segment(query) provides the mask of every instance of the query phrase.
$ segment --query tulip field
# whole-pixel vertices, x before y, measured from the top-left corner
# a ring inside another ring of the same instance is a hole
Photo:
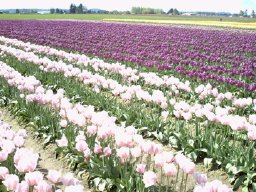
[[[113,191],[119,192],[126,191],[151,192],[155,191],[178,192],[205,192],[256,191],[256,162],[255,158],[256,120],[256,31],[182,26],[165,26],[103,22],[59,21],[0,20],[0,106],[18,120],[26,129],[14,130],[8,123],[0,119],[0,178],[2,191],[29,192],[47,192]],[[23,146],[27,137],[26,128],[31,131],[43,146],[55,145],[56,158],[65,157],[71,172],[63,176],[59,170],[48,170],[46,174],[39,172],[37,164],[40,155]],[[209,176],[211,170],[220,170],[228,176],[227,180],[217,174]],[[81,184],[81,175],[88,175],[88,189]]]

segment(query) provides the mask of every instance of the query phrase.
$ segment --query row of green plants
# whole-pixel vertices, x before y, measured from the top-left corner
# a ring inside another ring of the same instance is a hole
[[[154,136],[164,143],[169,143],[191,155],[196,161],[202,161],[205,157],[209,157],[205,161],[206,163],[210,163],[218,167],[224,167],[230,174],[233,178],[235,188],[242,184],[251,187],[254,180],[255,161],[254,160],[254,146],[251,141],[248,141],[244,134],[231,132],[229,128],[224,126],[220,126],[215,123],[210,123],[206,126],[201,125],[204,120],[199,119],[195,119],[193,123],[188,123],[184,120],[171,118],[166,125],[159,124],[155,127],[151,126],[151,128],[141,128],[141,132],[144,132],[144,135]],[[31,63],[18,61],[13,57],[9,56],[4,59],[8,63],[23,74],[30,75],[34,75],[45,84],[50,85],[51,88],[56,89],[59,87],[63,87],[68,95],[76,101],[80,101],[81,103],[92,104],[98,108],[98,110],[105,110],[115,115],[120,122],[131,118],[131,121],[126,121],[126,125],[136,125],[137,127],[141,127],[151,125],[150,118],[137,118],[141,116],[134,117],[134,115],[138,110],[140,103],[136,104],[132,103],[128,105],[133,110],[129,113],[126,113],[127,105],[116,101],[116,99],[109,96],[102,97],[101,95],[107,95],[104,91],[100,93],[90,92],[91,88],[82,85],[74,79],[70,79],[61,74],[45,73]],[[141,117],[147,114],[142,112]],[[113,103],[120,103],[117,105],[113,105]],[[137,121],[141,124],[133,123]]]
[[[89,134],[88,128],[70,124],[64,128],[59,123],[60,121],[59,116],[51,105],[43,105],[36,102],[32,102],[24,98],[24,92],[20,92],[17,88],[9,85],[6,80],[0,78],[0,82],[2,86],[0,94],[1,102],[1,106],[8,108],[13,116],[19,117],[24,122],[26,122],[26,127],[30,127],[34,129],[35,134],[39,137],[44,137],[45,141],[51,135],[54,137],[61,138],[60,140],[56,140],[59,147],[56,151],[56,155],[63,154],[67,157],[71,168],[80,175],[87,171],[91,174],[89,179],[91,186],[100,191],[106,190],[111,191],[173,191],[176,186],[180,171],[175,168],[171,173],[164,171],[166,175],[161,175],[160,181],[156,184],[157,180],[155,173],[149,171],[145,173],[145,169],[153,169],[155,172],[159,170],[155,168],[152,159],[154,154],[148,155],[146,162],[143,157],[133,158],[129,157],[128,160],[125,156],[124,163],[118,154],[122,148],[118,149],[114,148],[113,142],[113,138],[109,137],[100,139],[93,134]],[[179,183],[180,191],[186,191],[186,184],[188,180],[188,174],[192,174],[189,169],[185,177],[184,171],[182,174],[182,179]],[[102,148],[100,151],[107,148],[107,151],[103,150],[104,155],[96,151],[96,145],[100,145]],[[181,162],[187,162],[186,157],[180,154]],[[85,151],[81,151],[85,146],[90,152],[85,156]],[[174,160],[172,155],[170,154],[168,158],[170,162]],[[167,184],[162,182],[165,179],[167,179]],[[77,104],[79,104],[71,98],[71,101]],[[161,146],[154,144],[155,148]],[[137,164],[141,166],[135,169]],[[151,141],[146,144],[153,144]],[[63,137],[66,138],[63,143]],[[46,141],[44,145],[49,144]],[[171,179],[173,183],[169,183]],[[43,86],[47,89],[49,87]],[[139,163],[146,163],[144,164],[138,164]],[[193,166],[191,171],[194,170]]]

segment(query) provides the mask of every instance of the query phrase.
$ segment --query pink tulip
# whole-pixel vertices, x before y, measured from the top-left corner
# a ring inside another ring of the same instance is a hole
[[[75,140],[76,142],[81,141],[86,141],[86,138],[83,131],[81,131],[80,130],[79,135],[76,136]]]
[[[73,173],[68,173],[62,177],[62,183],[66,186],[75,185],[79,184],[79,182],[75,177],[74,179]]]
[[[81,185],[71,185],[66,187],[64,192],[84,192],[84,187]]]
[[[43,175],[42,173],[38,171],[33,171],[35,172],[30,172],[25,174],[25,180],[28,184],[30,186],[34,186],[38,184],[39,182],[43,180]]]
[[[188,121],[192,119],[192,115],[191,112],[184,112],[186,113],[182,113],[183,118]]]
[[[15,132],[12,130],[7,130],[6,134],[5,132],[5,138],[6,136],[7,140],[11,140],[9,141],[13,140],[14,136],[15,138]]]
[[[19,129],[17,133],[16,134],[16,135],[21,136],[24,138],[27,138],[27,133],[25,129]]]
[[[16,192],[29,192],[29,186],[27,182],[25,181],[23,181],[17,185],[15,191]]]
[[[204,186],[200,185],[196,185],[193,190],[193,192],[212,192],[206,189],[205,188]]]
[[[1,151],[0,152],[0,162],[7,160],[8,156],[8,152],[4,150],[3,150]]]
[[[94,153],[97,154],[102,153],[102,148],[100,144],[95,144],[94,149]]]
[[[19,160],[15,165],[19,172],[23,173],[27,172],[31,172],[34,171],[37,165],[37,163],[39,156],[38,154],[23,154],[25,155],[21,156]]]
[[[181,164],[182,166],[182,162],[186,161],[187,158],[181,153],[178,153],[174,158],[175,162],[181,167],[182,167]]]
[[[145,185],[146,188],[148,188],[148,187],[156,185],[157,181],[157,176],[154,172],[150,171],[148,171],[144,173],[143,176],[143,181]]]
[[[61,181],[61,173],[59,171],[53,170],[49,170],[48,173],[47,177],[49,181],[55,184],[56,183],[62,182]]]
[[[74,123],[81,127],[86,125],[86,120],[84,116],[80,115],[76,116]]]
[[[64,128],[67,127],[68,122],[64,119],[63,118],[60,122],[60,126]]]
[[[2,150],[6,151],[8,154],[13,153],[16,147],[15,146],[14,142],[9,140],[4,140],[2,143]]]
[[[146,166],[145,164],[137,164],[136,169],[137,172],[141,174],[144,174]]]
[[[210,190],[214,192],[218,192],[218,188],[219,188],[223,185],[221,181],[217,180],[215,180],[211,181],[211,182],[206,184],[206,188],[208,188],[208,186]]]
[[[154,143],[153,141],[153,151],[149,153],[151,154],[154,155],[161,153],[162,153],[163,149],[163,146],[160,144]]]
[[[166,162],[164,157],[162,153],[160,154],[156,154],[154,157],[155,165],[157,168],[161,168],[164,164]]]
[[[125,128],[125,132],[130,135],[135,135],[137,131],[135,127],[133,126],[129,126]]]
[[[89,148],[88,148],[84,151],[83,152],[85,160],[87,160],[87,162],[90,158],[91,152]]]
[[[67,147],[68,145],[68,141],[65,135],[62,135],[61,139],[60,140],[56,140],[57,145],[60,147]]]
[[[97,127],[95,126],[88,126],[87,129],[87,133],[90,135],[95,135],[97,132]]]
[[[4,167],[0,167],[0,180],[6,179],[5,178],[7,174],[8,176],[9,172],[8,168]]]
[[[81,140],[80,140],[76,143],[76,147],[77,151],[81,152],[85,151],[88,147],[87,143],[85,141]]]
[[[122,164],[123,163],[124,163],[129,159],[130,155],[130,151],[128,147],[122,147],[118,149],[117,150],[117,155],[120,159]]]
[[[182,168],[185,173],[188,174],[193,174],[195,170],[195,164],[193,162],[187,161],[189,162],[185,163],[183,168]]]
[[[115,137],[115,141],[117,146],[120,147],[131,147],[133,143],[131,142],[133,142],[133,138],[132,135],[128,135],[127,133],[119,133],[121,134],[116,134]]]
[[[161,114],[161,119],[165,122],[167,120],[169,113],[168,111],[162,111]]]
[[[172,153],[170,152],[164,151],[162,152],[163,158],[164,158],[166,163],[171,163],[174,159],[174,157]]]
[[[248,132],[248,139],[253,141],[256,140],[256,129],[250,129]]]
[[[18,147],[22,147],[24,145],[25,141],[23,137],[21,136],[15,136],[13,140],[14,144]]]
[[[52,186],[47,183],[46,181],[42,180],[40,181],[39,181],[37,185],[35,187],[36,191],[39,192],[51,192]]]
[[[104,156],[108,156],[106,157],[110,156],[112,151],[110,147],[105,147],[103,150]]]
[[[8,190],[12,190],[14,191],[18,185],[19,183],[19,177],[17,175],[11,174],[10,175],[6,175],[5,180],[1,182],[5,185],[5,186],[7,189]]]
[[[136,158],[140,157],[142,153],[140,147],[135,147],[130,149],[132,157],[135,158]]]
[[[233,192],[233,190],[227,186],[223,184],[222,185],[218,187],[218,192]]]
[[[143,153],[149,154],[153,154],[154,153],[154,149],[153,142],[149,141],[144,141],[140,143],[141,148]]]
[[[163,169],[166,176],[175,176],[177,172],[177,170],[174,164],[172,163],[170,164],[166,163],[163,165]]]

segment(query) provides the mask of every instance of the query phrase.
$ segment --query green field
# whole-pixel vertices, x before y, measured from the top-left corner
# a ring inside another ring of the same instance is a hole
[[[246,22],[244,23],[256,22],[256,19],[249,18],[231,17],[222,17],[210,16],[206,17],[198,16],[180,16],[158,15],[123,15],[101,14],[0,14],[0,19],[27,19],[38,20],[61,19],[68,20],[66,19],[85,20],[98,20],[117,19],[121,19],[152,20],[181,20],[202,21],[219,21],[221,17],[223,21],[236,22]]]

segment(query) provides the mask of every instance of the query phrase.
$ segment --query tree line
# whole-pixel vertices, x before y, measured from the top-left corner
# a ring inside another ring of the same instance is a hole
[[[162,9],[149,8],[139,7],[132,7],[131,12],[133,14],[166,14]],[[176,8],[172,8],[166,13],[172,15],[180,15],[180,13]]]
[[[239,15],[239,16],[244,17],[248,17],[249,15],[248,14],[248,10],[246,9],[247,10],[242,11],[244,10],[240,10]],[[251,17],[255,18],[256,17],[255,12],[253,9],[250,15]]]
[[[79,4],[77,7],[75,4],[71,4],[69,10],[70,13],[73,14],[82,14],[87,12],[87,8],[82,4]]]
[[[167,13],[165,12],[161,9],[152,8],[138,7],[133,7],[132,6],[131,11],[116,11],[118,10],[110,11],[102,10],[98,9],[94,10],[89,10],[81,3],[78,5],[76,5],[72,3],[69,8],[70,9],[51,8],[50,11],[51,14],[61,14],[65,13],[76,14],[95,13],[112,14],[162,14],[175,15],[179,15],[182,13],[175,8],[171,8]],[[234,16],[247,17],[251,16],[252,18],[256,18],[256,15],[254,10],[252,10],[251,14],[248,14],[248,10],[247,9],[245,10],[239,10],[241,11],[237,14],[231,14]],[[198,14],[209,15],[216,15],[217,13],[202,12],[198,12]],[[28,12],[27,10],[25,11],[21,9],[16,9],[16,14]],[[31,9],[29,13],[37,13],[37,11]]]

